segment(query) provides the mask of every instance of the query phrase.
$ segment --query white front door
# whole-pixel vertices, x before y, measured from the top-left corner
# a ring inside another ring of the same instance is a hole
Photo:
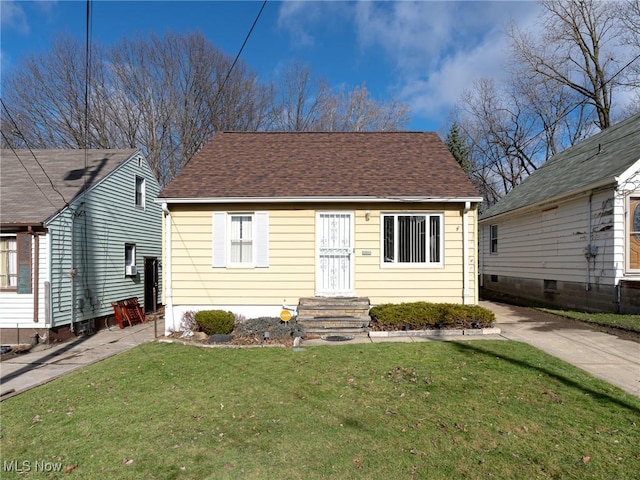
[[[316,282],[316,294],[326,296],[353,296],[353,228],[353,213],[337,212],[327,212],[317,214],[317,247]]]

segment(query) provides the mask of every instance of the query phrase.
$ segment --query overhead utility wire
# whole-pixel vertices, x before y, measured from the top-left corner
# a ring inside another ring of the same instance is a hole
[[[9,147],[16,157],[24,169],[35,185],[49,203],[55,208],[58,207],[51,201],[47,195],[42,189],[34,178],[29,171],[20,158],[18,154],[10,143],[8,139],[5,135],[1,130],[0,133],[7,143]]]
[[[216,105],[224,87],[230,76],[235,66],[255,27],[267,3],[267,0],[264,1],[255,19],[242,44],[242,45],[237,54],[222,83],[219,88],[216,96],[214,100],[214,105]]]
[[[219,86],[215,97],[214,98],[213,105],[217,106],[219,99],[224,87],[230,76],[243,51],[266,5],[268,0],[264,0],[261,7],[252,24],[238,52],[223,81]],[[184,163],[186,165],[191,159]]]
[[[27,147],[36,162],[48,180],[50,184],[52,189],[61,197],[65,204],[65,206],[69,206],[68,202],[62,194],[54,185],[51,179],[42,165],[37,158],[17,124],[11,115],[3,100],[0,97],[0,102],[2,105],[13,125],[15,129]]]
[[[86,28],[85,51],[85,84],[84,99],[85,103],[84,107],[85,121],[84,136],[85,134],[84,145],[84,174],[83,193],[86,192],[88,175],[88,158],[89,136],[89,101],[90,79],[90,74],[91,60],[90,56],[91,44],[91,1],[87,0],[86,5]]]

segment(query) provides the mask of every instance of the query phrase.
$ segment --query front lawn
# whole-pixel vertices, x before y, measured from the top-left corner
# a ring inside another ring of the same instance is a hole
[[[640,400],[532,347],[513,341],[484,341],[362,344],[293,348],[208,349],[177,344],[145,344],[2,402],[1,448],[3,463],[2,478],[161,479],[346,479],[557,478],[635,479],[640,469]],[[51,467],[49,472],[36,471],[37,462]],[[17,474],[14,467],[26,466],[27,472]],[[70,473],[51,472],[59,466]]]

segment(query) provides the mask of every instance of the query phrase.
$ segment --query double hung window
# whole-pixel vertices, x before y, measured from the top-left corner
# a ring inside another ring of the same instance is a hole
[[[267,212],[236,213],[232,212],[213,212],[212,260],[212,266],[225,268],[232,267],[269,267],[269,217]]]
[[[494,224],[490,225],[490,253],[495,254],[493,253],[498,253],[498,225]]]
[[[13,236],[4,236],[0,237],[0,289],[7,290],[15,290],[17,287],[17,263],[17,238],[14,234]]]
[[[230,264],[241,265],[253,265],[253,215],[229,215],[230,251]]]
[[[135,207],[145,209],[145,178],[140,176],[135,176]]]

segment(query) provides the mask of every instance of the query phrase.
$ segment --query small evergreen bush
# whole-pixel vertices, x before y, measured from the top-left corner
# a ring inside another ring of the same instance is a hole
[[[495,321],[494,313],[482,307],[474,305],[468,305],[422,302],[410,302],[412,303],[388,304],[382,304],[371,308],[369,313],[372,319],[373,330],[416,330],[450,328],[466,329],[492,327]]]
[[[223,334],[231,334],[234,328],[235,318],[233,313],[231,312],[220,310],[201,310],[196,313],[194,319],[201,331],[208,335]]]

